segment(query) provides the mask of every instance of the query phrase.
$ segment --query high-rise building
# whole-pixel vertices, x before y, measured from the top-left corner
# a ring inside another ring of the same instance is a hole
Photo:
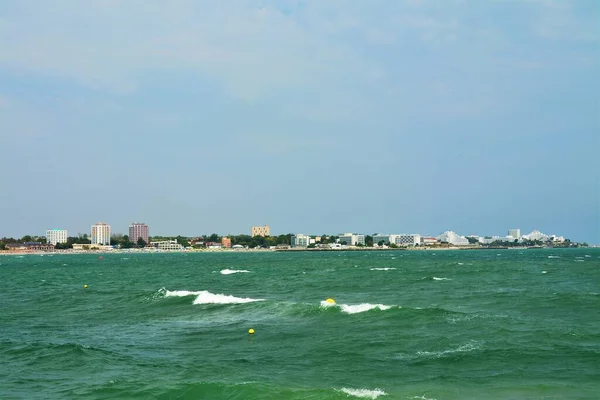
[[[66,243],[68,238],[67,234],[67,230],[59,229],[52,229],[46,231],[46,237],[47,243],[54,245],[58,244],[59,243]]]
[[[99,222],[94,225],[92,225],[91,230],[91,244],[102,245],[109,245],[110,243],[111,230],[109,225],[103,222]]]
[[[266,237],[264,236],[270,236],[270,227],[267,225],[263,226],[252,226],[251,229],[251,237],[260,236]]]
[[[129,240],[134,243],[137,243],[140,238],[144,240],[145,243],[149,244],[149,228],[147,224],[134,222],[129,227]]]
[[[520,230],[521,229],[509,229],[508,232],[508,236],[512,236],[513,238],[518,239],[521,237]]]

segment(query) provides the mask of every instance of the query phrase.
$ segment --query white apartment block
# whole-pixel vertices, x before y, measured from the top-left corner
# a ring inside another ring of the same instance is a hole
[[[400,246],[415,246],[421,244],[421,236],[418,234],[375,234],[373,237],[373,243],[378,245],[381,241],[384,245],[393,244]]]
[[[110,225],[100,222],[91,226],[91,244],[106,245],[110,245],[110,240],[111,232]]]
[[[509,229],[508,232],[508,236],[510,236],[514,238],[515,239],[520,239],[521,236],[520,229]]]
[[[46,231],[46,235],[47,243],[55,245],[59,243],[66,243],[67,241],[68,236],[67,234],[67,230],[59,229],[51,229],[53,230],[48,230]]]
[[[399,246],[415,246],[420,245],[421,240],[421,236],[418,234],[398,234],[400,235],[396,235],[394,243]]]
[[[338,243],[339,243],[343,245],[345,241],[345,244],[351,246],[355,246],[359,244],[364,245],[365,245],[365,235],[349,233],[339,234]]]
[[[251,235],[252,237],[259,236],[264,236],[262,237],[270,236],[270,226],[266,225],[264,226],[252,226],[251,229]]]
[[[310,244],[310,240],[311,240],[310,236],[302,234],[296,234],[291,236],[291,247],[306,247]]]

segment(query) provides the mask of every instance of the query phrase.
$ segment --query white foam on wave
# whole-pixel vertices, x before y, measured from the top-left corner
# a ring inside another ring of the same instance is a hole
[[[449,278],[445,278],[433,277],[433,280],[439,281],[446,280],[452,280]]]
[[[341,388],[339,391],[351,396],[362,398],[366,398],[375,400],[380,396],[385,396],[387,395],[383,390],[379,389],[370,390],[368,389],[359,389],[345,388]]]
[[[332,303],[325,301],[321,301],[320,303],[321,307],[332,307],[336,306],[336,302]]]
[[[192,302],[195,304],[236,304],[254,302],[261,301],[265,301],[265,299],[244,298],[236,297],[231,295],[219,294],[214,294],[207,291],[198,292],[197,298]]]
[[[546,274],[548,272],[544,270],[543,269],[542,274]]]
[[[226,275],[238,273],[248,273],[251,271],[245,270],[237,270],[225,269],[220,271],[221,274]]]
[[[381,271],[396,270],[396,268],[392,267],[379,267],[375,268],[370,268],[370,270],[375,271]]]
[[[384,311],[389,309],[393,306],[391,306],[380,304],[375,304],[363,303],[361,304],[353,305],[341,304],[340,309],[344,312],[350,314],[365,312],[370,310],[377,309]]]
[[[574,261],[578,262],[585,262],[585,260],[584,260],[583,260],[578,259]]]
[[[456,263],[459,265],[464,265],[464,263],[460,262]]]
[[[561,257],[558,256],[551,255],[547,257],[550,259],[556,259]]]
[[[195,295],[199,295],[202,291],[189,291],[183,290],[173,291],[165,290],[165,297],[183,297]]]

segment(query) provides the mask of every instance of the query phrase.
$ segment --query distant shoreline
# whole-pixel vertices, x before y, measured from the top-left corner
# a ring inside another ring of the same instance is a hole
[[[571,247],[548,247],[541,246],[519,247],[484,247],[463,246],[459,247],[415,247],[389,248],[355,247],[339,249],[315,248],[298,248],[276,249],[213,249],[191,250],[155,250],[151,251],[126,249],[104,250],[98,250],[76,251],[62,250],[50,252],[39,251],[25,252],[12,252],[4,250],[0,252],[0,256],[13,256],[36,255],[40,256],[49,255],[78,255],[95,254],[99,255],[114,254],[164,254],[181,253],[185,254],[208,253],[242,253],[271,252],[275,253],[292,252],[337,252],[394,251],[454,251],[477,250],[517,250],[540,249],[562,249]],[[573,247],[571,248],[584,248],[582,247]]]

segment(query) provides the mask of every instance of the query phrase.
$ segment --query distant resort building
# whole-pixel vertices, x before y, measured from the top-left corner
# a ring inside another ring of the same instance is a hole
[[[8,252],[17,253],[22,253],[41,252],[39,251],[47,252],[51,252],[55,251],[55,245],[50,243],[32,242],[27,242],[25,243],[8,243],[6,246]]]
[[[424,236],[422,237],[421,238],[421,245],[425,246],[434,245],[438,243],[438,240],[434,237],[430,237]]]
[[[269,224],[264,226],[252,226],[251,229],[251,235],[252,237],[259,236],[264,236],[262,237],[270,236],[270,228]]]
[[[291,246],[292,248],[297,247],[308,247],[310,244],[310,236],[302,234],[296,234],[291,236]]]
[[[507,236],[510,236],[514,238],[515,239],[520,239],[521,237],[520,229],[509,229],[508,232]]]
[[[183,246],[176,241],[178,240],[169,240],[165,241],[160,241],[152,242],[150,243],[151,247],[153,247],[158,250],[167,251],[179,251],[184,250],[184,246]]]
[[[440,235],[436,238],[438,241],[448,243],[455,246],[464,246],[469,245],[469,242],[467,238],[463,236],[459,235],[452,231],[446,231]]]
[[[338,238],[338,243],[343,244],[341,245],[355,246],[360,244],[361,245],[365,245],[365,235],[359,234],[347,233],[343,233],[345,234],[340,234]]]
[[[46,237],[47,243],[54,245],[58,244],[59,243],[66,243],[68,238],[67,231],[68,230],[60,229],[52,229],[46,231]]]
[[[394,244],[398,246],[416,246],[421,245],[421,236],[418,234],[375,234],[373,237],[373,243],[376,244],[383,243],[381,244],[387,245]]]
[[[231,238],[227,237],[223,237],[221,241],[222,247],[227,248],[231,248],[232,246],[232,242]]]
[[[130,242],[137,243],[139,239],[142,239],[146,244],[149,243],[149,228],[147,224],[134,222],[129,227],[129,238]]]
[[[111,231],[110,225],[100,222],[91,227],[91,243],[99,245],[110,245],[110,241]]]

